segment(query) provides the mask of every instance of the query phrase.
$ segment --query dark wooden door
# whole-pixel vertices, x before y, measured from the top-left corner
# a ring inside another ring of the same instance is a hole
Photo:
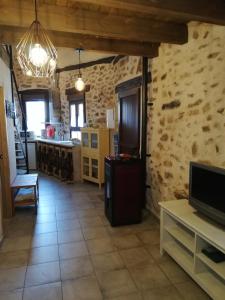
[[[139,88],[135,88],[119,93],[120,108],[119,129],[119,149],[120,153],[124,153],[139,156],[140,140],[140,92]]]

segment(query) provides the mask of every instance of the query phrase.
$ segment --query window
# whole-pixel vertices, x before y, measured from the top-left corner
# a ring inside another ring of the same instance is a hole
[[[71,138],[76,138],[81,140],[81,135],[80,128],[84,127],[84,123],[86,122],[85,111],[85,94],[83,93],[77,93],[73,91],[73,88],[72,91],[69,95],[68,93],[68,98],[70,105],[70,132]]]
[[[70,128],[70,134],[71,138],[76,138],[81,140],[81,135],[80,128],[84,127],[84,123],[86,122],[86,118],[85,111],[86,111],[85,106],[85,92],[79,92],[74,88],[68,88],[70,89],[66,89],[65,94],[66,92],[68,103],[69,101],[69,108],[70,124],[69,122]]]
[[[35,135],[37,136],[41,136],[41,130],[46,128],[45,127],[46,116],[45,107],[45,101],[26,101],[26,105],[27,125],[27,130],[30,131],[34,131]]]
[[[81,102],[71,102],[70,105],[70,126],[71,138],[74,138],[81,139],[81,135],[80,128],[82,128],[84,125],[84,105],[83,101]]]
[[[41,130],[45,129],[46,125],[45,123],[50,121],[49,120],[49,102],[48,91],[46,90],[26,90],[28,91],[23,91],[21,92],[24,110],[26,115],[27,123],[27,129],[28,131],[32,131],[34,132],[36,136],[41,136]],[[25,128],[25,124],[23,124],[23,128]]]

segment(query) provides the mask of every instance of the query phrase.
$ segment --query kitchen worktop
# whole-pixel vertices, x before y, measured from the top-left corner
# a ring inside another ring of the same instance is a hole
[[[79,144],[74,145],[71,141],[65,141],[53,140],[49,139],[37,138],[36,141],[38,142],[42,142],[55,145],[63,147],[68,147],[68,148],[80,146]]]

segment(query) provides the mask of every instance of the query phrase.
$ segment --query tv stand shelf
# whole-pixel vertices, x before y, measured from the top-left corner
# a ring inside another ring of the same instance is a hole
[[[173,200],[175,201],[161,202],[160,204],[161,208],[160,235],[160,251],[162,256],[165,251],[210,295],[213,299],[224,299],[225,291],[225,262],[215,263],[205,255],[202,253],[202,249],[212,246],[225,254],[225,228],[216,224],[212,221],[198,215],[195,209],[189,205],[187,200]]]

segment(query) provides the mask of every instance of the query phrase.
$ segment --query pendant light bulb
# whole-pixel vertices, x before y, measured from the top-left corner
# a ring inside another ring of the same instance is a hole
[[[43,48],[39,43],[37,43],[30,49],[29,54],[29,58],[31,62],[34,66],[39,67],[37,68],[44,66],[47,62],[49,58],[46,52]]]
[[[32,71],[31,70],[27,70],[26,73],[27,76],[32,76]]]
[[[79,58],[79,71],[77,80],[75,82],[75,89],[79,91],[80,92],[84,90],[85,86],[85,84],[82,78],[82,76],[80,70],[80,53],[82,49],[78,48],[80,49],[76,49],[78,50]]]
[[[79,76],[76,81],[75,84],[75,86],[76,90],[81,91],[83,91],[85,87],[85,84],[81,76]]]

